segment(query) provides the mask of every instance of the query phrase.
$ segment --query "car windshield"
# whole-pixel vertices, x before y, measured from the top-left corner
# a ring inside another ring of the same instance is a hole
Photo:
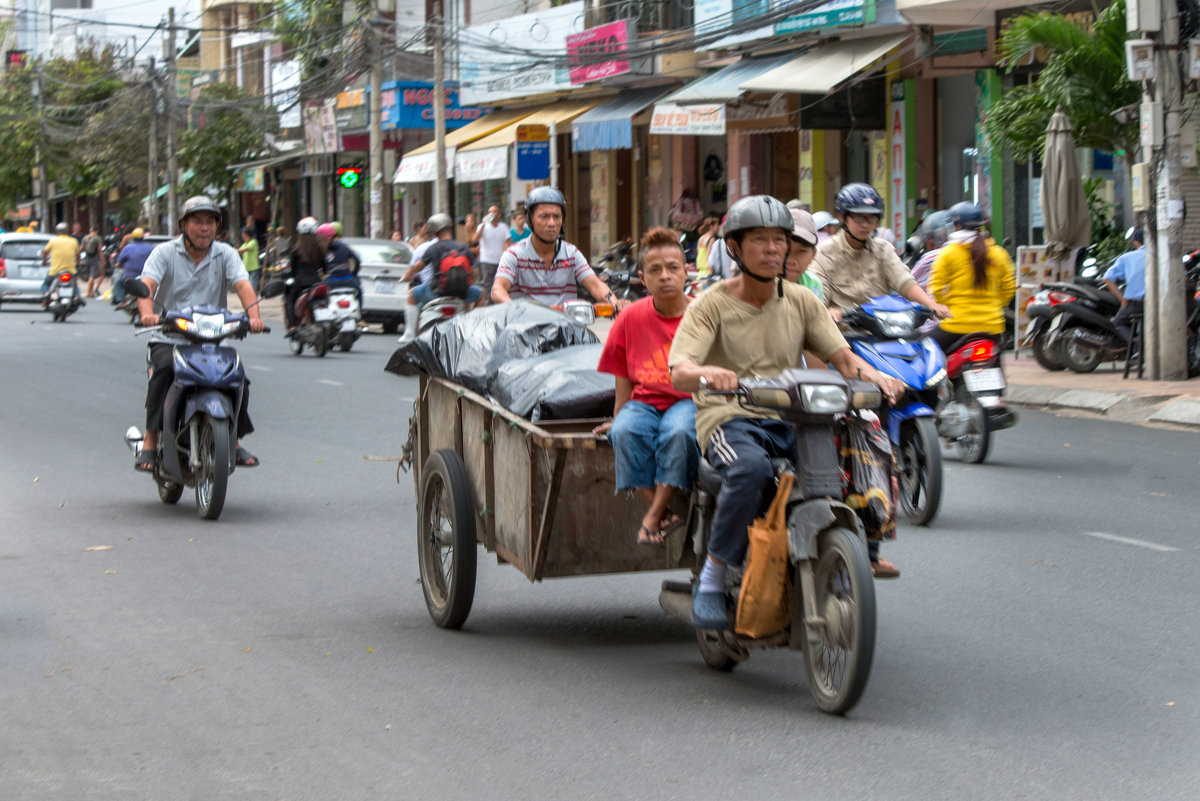
[[[11,242],[0,245],[0,257],[5,259],[26,260],[40,260],[46,242],[38,241],[23,241],[21,242]]]
[[[359,254],[364,264],[395,264],[407,266],[411,261],[411,250],[407,245],[400,243],[355,242],[351,241],[347,244]]]

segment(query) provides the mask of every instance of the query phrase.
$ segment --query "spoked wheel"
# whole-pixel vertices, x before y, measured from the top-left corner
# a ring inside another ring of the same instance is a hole
[[[1095,370],[1102,360],[1103,355],[1101,347],[1085,342],[1079,336],[1085,333],[1084,329],[1077,327],[1072,327],[1064,331],[1061,338],[1061,348],[1062,360],[1067,368],[1078,373],[1089,373]]]
[[[435,624],[443,628],[457,629],[463,625],[472,607],[476,578],[477,550],[474,511],[469,481],[462,461],[454,451],[440,450],[433,453],[424,465],[419,500],[418,545],[421,582],[428,611]]]
[[[943,474],[941,452],[933,419],[928,417],[918,417],[906,421],[901,425],[899,447],[899,485],[901,505],[908,520],[915,525],[927,525],[937,513],[940,502]]]
[[[873,581],[867,549],[863,541],[845,529],[833,528],[821,533],[818,544],[818,558],[814,567],[814,607],[822,622],[817,625],[817,642],[811,642],[807,631],[802,639],[805,670],[811,693],[821,710],[833,714],[843,714],[856,704],[865,688],[872,664],[876,624],[876,608]]]
[[[289,348],[292,354],[299,355],[302,353],[304,344],[296,333],[288,340],[289,344]]]
[[[323,330],[318,333],[318,334],[313,344],[313,347],[316,357],[323,357],[327,354],[328,346],[327,333]]]
[[[740,662],[728,654],[721,644],[719,632],[710,630],[697,629],[696,633],[698,646],[703,660],[709,667],[721,671],[732,671]]]
[[[986,458],[990,445],[990,425],[986,411],[977,401],[972,400],[967,404],[968,414],[967,432],[957,440],[963,462],[980,465]]]
[[[1045,332],[1041,332],[1033,341],[1031,345],[1033,355],[1038,364],[1048,371],[1060,371],[1066,368],[1062,360],[1057,348],[1047,347],[1049,335]]]
[[[221,513],[225,499],[230,465],[230,433],[228,420],[209,417],[202,422],[200,427],[198,448],[200,465],[197,472],[195,489],[197,512],[202,519],[216,520]]]

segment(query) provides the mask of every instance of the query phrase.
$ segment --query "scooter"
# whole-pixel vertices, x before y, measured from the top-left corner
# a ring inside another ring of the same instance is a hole
[[[43,302],[44,308],[51,313],[55,322],[65,322],[67,318],[81,307],[84,303],[78,293],[75,275],[66,272],[57,274]]]
[[[236,466],[237,419],[246,383],[244,368],[235,349],[219,345],[226,337],[243,338],[250,330],[249,316],[206,305],[164,311],[161,325],[141,329],[137,334],[155,331],[169,332],[182,337],[189,343],[174,346],[174,380],[167,393],[163,411],[163,429],[160,433],[154,477],[162,503],[173,505],[179,501],[185,487],[195,487],[197,514],[203,519],[216,520],[223,510],[229,478]],[[127,293],[139,298],[149,298],[149,288],[136,276],[123,282]],[[135,455],[141,450],[144,435],[135,427],[128,428],[124,439]],[[280,294],[283,285],[278,284],[264,298]]]
[[[356,289],[352,286],[333,284],[330,290],[330,307],[333,315],[330,328],[332,335],[332,344],[344,352],[349,352],[362,333],[363,328],[362,317]]]
[[[936,343],[920,334],[921,325],[934,315],[930,309],[896,296],[889,295],[871,299],[860,307],[847,311],[842,318],[847,340],[853,351],[880,372],[900,380],[906,387],[905,395],[887,413],[887,431],[896,453],[901,506],[908,520],[915,525],[926,525],[933,519],[939,508],[943,482],[942,454],[936,423],[936,409],[943,394],[948,395],[946,358]]]
[[[297,298],[294,309],[297,325],[286,336],[289,342],[289,348],[294,355],[300,355],[306,345],[311,347],[317,357],[325,357],[332,338],[336,331],[334,327],[334,313],[330,305],[330,289],[326,283],[318,283],[310,287]],[[290,277],[284,284],[289,287],[293,285],[294,279]]]
[[[939,436],[949,444],[957,444],[964,462],[978,464],[985,460],[989,449],[991,432],[1010,428],[1017,423],[1017,415],[1003,402],[1003,392],[1006,386],[1000,363],[1000,350],[988,335],[967,334],[951,347],[946,365],[949,396],[939,409],[936,423]]]
[[[463,299],[451,296],[437,296],[421,306],[419,311],[417,333],[423,332],[436,323],[451,318],[464,312],[466,308],[466,303]]]

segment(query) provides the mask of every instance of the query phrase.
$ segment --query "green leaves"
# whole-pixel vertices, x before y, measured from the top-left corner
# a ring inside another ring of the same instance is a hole
[[[202,89],[192,107],[193,127],[180,136],[180,161],[182,168],[193,170],[194,176],[184,187],[185,194],[200,194],[210,187],[220,187],[228,192],[232,187],[235,176],[227,165],[253,160],[267,148],[267,135],[277,132],[277,117],[273,109],[264,105],[261,97],[251,95],[230,84],[212,84]]]

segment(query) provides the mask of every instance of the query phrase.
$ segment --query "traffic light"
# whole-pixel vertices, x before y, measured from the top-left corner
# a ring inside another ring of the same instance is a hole
[[[6,53],[6,63],[9,69],[19,69],[28,66],[28,55],[26,50],[8,50]]]
[[[361,167],[337,167],[337,179],[339,184],[346,189],[350,189],[356,187],[359,183],[361,179],[363,171]]]

